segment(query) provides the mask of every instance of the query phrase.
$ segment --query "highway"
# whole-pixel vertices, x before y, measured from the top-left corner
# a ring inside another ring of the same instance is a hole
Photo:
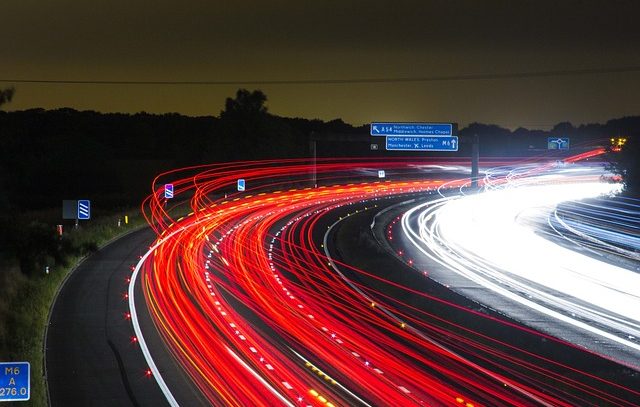
[[[367,287],[370,293],[384,296],[398,306],[397,315],[441,343],[472,360],[481,361],[484,366],[493,366],[494,371],[509,372],[533,387],[552,393],[562,389],[567,392],[561,397],[566,400],[570,393],[575,394],[572,405],[632,405],[637,403],[638,395],[620,388],[635,389],[638,385],[637,369],[598,355],[574,344],[528,328],[521,323],[542,322],[540,318],[519,320],[505,316],[514,310],[513,305],[505,301],[496,301],[494,296],[481,297],[495,300],[488,304],[503,306],[498,308],[478,303],[479,296],[471,296],[476,288],[458,277],[456,284],[438,283],[441,271],[435,263],[421,260],[405,248],[401,251],[395,243],[402,240],[401,217],[403,200],[383,211],[374,213],[362,213],[345,219],[335,226],[335,242],[345,241],[348,236],[375,222],[372,231],[375,236],[348,247],[337,243],[330,253],[343,264],[339,268],[350,278],[359,282],[359,287]],[[395,244],[386,248],[393,251],[393,256],[384,256],[376,252],[375,247],[390,237]],[[440,195],[434,194],[431,198],[438,199]],[[369,270],[366,274],[356,270]]]
[[[639,248],[632,235],[617,232],[615,221],[606,225],[606,230],[590,227],[583,234],[575,230],[583,225],[572,216],[572,206],[586,199],[611,195],[619,190],[619,185],[599,181],[602,172],[599,167],[572,165],[551,169],[543,175],[517,177],[497,186],[487,185],[489,192],[472,196],[454,195],[411,207],[403,214],[402,227],[404,237],[425,256],[443,267],[432,277],[471,298],[512,315],[523,322],[576,344],[636,366],[640,356],[640,343],[636,340],[640,335],[640,275],[637,271],[637,253],[602,241],[596,238],[604,233],[617,244],[624,243]],[[591,244],[588,252],[574,240],[568,238],[570,230]],[[556,209],[561,202],[568,202],[563,208],[563,218],[572,217],[573,228],[560,218]],[[607,213],[611,219],[612,211],[604,210],[596,219],[605,219]],[[607,261],[601,258],[601,249],[608,249]],[[606,206],[606,198],[600,198],[601,203]]]
[[[426,169],[413,162],[377,163],[322,163],[316,170],[323,184],[318,188],[281,188],[281,183],[309,173],[311,169],[296,162],[256,167],[250,164],[240,169],[198,169],[197,175],[184,179],[183,191],[190,191],[193,214],[183,219],[167,219],[160,190],[147,202],[147,214],[161,236],[146,262],[140,266],[140,281],[154,318],[167,344],[211,404],[264,404],[283,403],[391,405],[415,404],[526,405],[531,403],[569,406],[597,395],[607,402],[623,402],[619,394],[629,390],[617,389],[608,395],[606,380],[593,384],[588,373],[556,389],[532,379],[548,373],[548,367],[540,368],[527,357],[515,364],[529,367],[523,372],[486,363],[488,357],[479,353],[487,344],[470,341],[451,330],[447,334],[479,349],[466,355],[435,339],[431,329],[420,329],[402,319],[403,300],[355,288],[336,271],[324,248],[324,229],[355,211],[370,211],[399,196],[432,192],[444,186],[453,192],[464,186],[467,180],[436,179],[433,175],[411,180],[332,183],[347,178],[349,171],[364,175],[383,165],[389,173]],[[247,178],[247,185],[256,184],[256,189],[221,197],[219,192],[233,186],[237,178]],[[538,174],[546,169],[535,163],[527,173]],[[510,178],[494,175],[503,184]],[[436,163],[442,168],[456,163]]]
[[[193,167],[166,172],[152,182],[153,192],[143,204],[143,211],[156,235],[155,242],[145,244],[136,265],[128,268],[129,337],[135,337],[136,357],[144,359],[145,379],[155,382],[154,391],[170,405],[300,405],[323,406],[352,405],[408,405],[515,406],[637,405],[640,401],[638,366],[584,349],[551,333],[539,332],[522,324],[532,322],[506,314],[492,304],[480,304],[460,275],[451,272],[422,233],[411,243],[412,226],[422,232],[423,206],[445,208],[441,202],[461,202],[470,189],[464,160],[395,159],[381,160],[320,160],[314,167],[304,160],[264,161]],[[484,186],[498,190],[511,183],[546,176],[557,170],[553,162],[541,160],[497,160],[483,162]],[[173,182],[177,199],[188,200],[192,213],[177,219],[171,216],[173,201],[164,199],[162,184]],[[593,182],[593,174],[581,174],[564,185]],[[246,191],[236,191],[236,180],[246,179]],[[440,279],[455,274],[455,287]],[[378,169],[385,169],[388,179],[377,179]],[[539,223],[540,217],[527,218],[530,225]],[[444,247],[439,227],[437,248]],[[308,186],[313,177],[319,186]],[[547,223],[547,231],[559,225]]]
[[[46,337],[45,363],[47,374],[49,401],[51,406],[158,406],[169,405],[153,378],[147,375],[148,367],[132,332],[126,293],[132,267],[154,239],[154,234],[148,227],[126,235],[108,245],[86,259],[75,269],[61,289],[52,311]],[[139,315],[147,333],[147,339],[155,345],[156,359],[164,371],[171,371],[172,384],[183,405],[205,405],[200,396],[175,363],[171,355],[165,351],[161,341],[154,333],[153,324],[142,307]]]
[[[124,317],[127,310],[126,303],[122,297],[126,290],[129,267],[136,262],[140,251],[153,240],[153,233],[148,228],[128,235],[112,243],[81,263],[68,279],[59,294],[51,315],[46,341],[46,364],[50,404],[54,406],[119,405],[139,405],[142,401],[162,403],[163,399],[154,382],[144,379],[144,359],[132,345],[129,323]]]

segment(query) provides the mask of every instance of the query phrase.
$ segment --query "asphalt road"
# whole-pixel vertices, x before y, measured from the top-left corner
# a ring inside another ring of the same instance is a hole
[[[428,269],[430,278],[471,300],[509,316],[523,324],[567,341],[595,352],[632,365],[636,365],[639,355],[637,350],[619,344],[591,332],[560,321],[494,292],[493,291],[430,260],[414,247],[398,228],[395,238],[394,244],[403,249],[406,256],[414,258],[414,266],[418,269]],[[595,326],[606,332],[618,333],[593,321],[588,321],[590,325]],[[523,295],[518,288],[514,288],[505,284],[504,287],[516,294]],[[571,300],[587,308],[591,304],[576,298]],[[545,287],[535,287],[551,295],[557,295],[551,290]],[[557,311],[571,317],[571,312],[557,307]],[[412,205],[407,205],[402,208],[398,208],[396,214],[400,213]],[[557,239],[559,245],[566,246],[567,242]],[[383,236],[384,230],[379,235]]]
[[[408,267],[403,261],[380,252],[373,235],[361,234],[358,241],[348,237],[358,235],[356,231],[369,229],[376,212],[363,212],[357,215],[346,218],[334,228],[330,250],[335,258],[389,280],[407,287],[418,287],[422,291],[460,306],[518,324],[514,320],[503,314],[483,305],[466,290],[460,290],[462,283],[453,291],[443,284],[422,276],[414,270],[429,270],[430,275],[438,275],[437,266],[432,262],[415,261],[413,267]],[[362,284],[382,290],[394,297],[403,298],[404,302],[420,309],[429,310],[436,315],[445,315],[460,326],[465,326],[473,330],[535,352],[546,358],[583,370],[631,389],[637,389],[640,378],[637,372],[591,353],[549,341],[541,340],[539,336],[476,318],[463,312],[458,312],[446,307],[440,307],[434,303],[408,293],[381,286],[375,280],[364,278],[346,269],[342,271],[350,278]],[[397,209],[377,218],[375,232],[380,241],[384,241],[385,227],[402,211]],[[594,382],[590,385],[623,397],[637,397],[600,383]],[[401,233],[396,233],[393,237],[398,237]],[[509,311],[508,304],[503,304]],[[532,321],[525,319],[527,324]],[[403,245],[404,250],[409,245]],[[546,367],[553,370],[553,366]],[[640,400],[634,399],[634,403]]]
[[[61,290],[52,311],[46,342],[46,368],[51,406],[159,406],[168,405],[155,380],[145,374],[147,365],[137,344],[132,341],[133,331],[130,321],[125,316],[128,310],[127,302],[124,297],[128,284],[126,279],[131,273],[131,268],[153,239],[154,235],[150,229],[146,228],[120,238],[89,257],[75,270]],[[170,378],[172,387],[181,389],[177,394],[182,405],[197,405],[201,403],[191,384],[167,352],[160,338],[144,336],[153,347],[154,356],[165,376]],[[147,312],[140,312],[141,323],[148,328],[152,325]],[[143,301],[142,295],[137,295],[138,301]],[[146,328],[145,334],[155,330]]]
[[[146,363],[137,344],[131,341],[133,331],[130,322],[124,316],[128,309],[124,296],[128,285],[126,279],[131,273],[131,266],[135,264],[153,239],[153,233],[146,228],[119,239],[90,257],[75,270],[61,291],[53,310],[46,345],[46,358],[51,406],[159,406],[168,405],[155,381],[145,375]],[[420,287],[430,294],[478,311],[496,316],[500,315],[454,292],[432,280],[411,272],[410,268],[380,248],[369,231],[374,211],[346,218],[331,232],[332,256],[409,287]],[[636,388],[639,379],[635,373],[611,362],[578,350],[541,340],[537,335],[530,335],[470,317],[464,312],[457,313],[420,298],[408,296],[403,301],[420,309],[432,310],[435,315],[445,315],[460,324],[507,341],[513,341],[526,349],[535,349],[547,358],[564,362],[581,369],[589,370],[606,379],[611,379],[631,388]],[[147,313],[142,293],[137,283],[136,290],[136,303],[144,334],[155,361],[178,403],[185,406],[206,405],[205,401],[166,349]],[[356,276],[350,276],[363,284],[382,289],[375,281]],[[397,214],[389,212],[386,219],[380,219],[380,235],[384,235],[384,225]],[[606,391],[613,391],[608,385],[596,384]],[[408,295],[391,290],[388,295]],[[628,397],[627,393],[621,392],[620,397]],[[319,226],[318,231],[327,230]]]

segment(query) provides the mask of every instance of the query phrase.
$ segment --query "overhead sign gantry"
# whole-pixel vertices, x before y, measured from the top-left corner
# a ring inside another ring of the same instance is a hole
[[[370,134],[373,136],[383,136],[386,140],[385,144],[386,150],[393,151],[458,151],[459,143],[457,133],[457,125],[453,123],[407,123],[385,122],[373,122],[370,126]]]

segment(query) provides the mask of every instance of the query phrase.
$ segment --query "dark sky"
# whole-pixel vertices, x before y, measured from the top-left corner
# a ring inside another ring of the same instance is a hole
[[[399,0],[390,1],[212,0],[164,1],[114,0],[3,0],[0,4],[0,79],[155,81],[231,81],[427,77],[640,67],[640,1],[541,1],[509,0],[505,1]],[[102,111],[147,112],[176,112],[192,115],[218,115],[227,96],[232,96],[239,87],[262,90],[267,94],[269,111],[277,115],[327,119],[341,118],[356,125],[373,121],[455,121],[464,125],[473,120],[513,127],[545,128],[565,119],[575,124],[604,121],[614,117],[640,114],[640,69],[628,73],[393,83],[209,86],[0,83],[0,87],[15,86],[16,94],[8,109],[69,107]]]

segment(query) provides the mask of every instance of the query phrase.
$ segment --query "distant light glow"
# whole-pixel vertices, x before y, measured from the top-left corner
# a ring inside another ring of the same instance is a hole
[[[491,290],[536,310],[640,351],[640,345],[629,340],[627,335],[638,336],[640,332],[640,274],[590,257],[546,239],[534,220],[546,219],[553,214],[558,204],[619,193],[622,188],[620,184],[584,180],[582,172],[587,170],[574,168],[536,177],[526,177],[512,180],[501,186],[477,195],[444,198],[439,201],[420,205],[407,212],[403,218],[403,231],[419,249],[451,270]],[[569,171],[575,173],[575,183],[568,177]],[[417,226],[409,221],[418,217]],[[612,331],[625,333],[616,336]]]

